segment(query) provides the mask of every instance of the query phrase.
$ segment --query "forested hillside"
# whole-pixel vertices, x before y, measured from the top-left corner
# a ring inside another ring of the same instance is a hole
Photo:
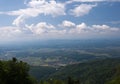
[[[120,60],[119,58],[115,59],[117,58],[113,59],[107,59],[101,60],[91,61],[83,63],[70,65],[65,67],[58,68],[54,73],[53,71],[50,75],[49,73],[44,73],[44,75],[42,79],[41,77],[37,79],[40,79],[45,80],[49,79],[62,80],[67,80],[69,76],[70,77],[72,78],[72,79],[81,81],[81,84],[120,84]],[[36,69],[36,72],[34,68],[34,71],[37,73],[38,73],[37,76],[42,74],[42,73],[38,71],[41,70],[39,71],[43,70],[44,72],[47,70],[45,69],[40,67],[39,69]],[[48,76],[45,79],[45,74]],[[33,70],[32,68],[34,67],[31,67],[31,70]],[[34,75],[35,77],[35,74],[31,74]],[[49,74],[49,76],[47,75]]]
[[[89,62],[82,63],[70,65],[63,67],[56,68],[48,67],[43,67],[39,66],[29,67],[30,66],[26,63],[21,61],[19,61],[15,58],[11,59],[13,60],[5,61],[0,61],[0,84],[120,84],[120,58],[109,59],[89,61]],[[35,76],[36,78],[36,79],[34,78]]]
[[[49,75],[50,75],[56,72],[57,71],[56,68],[52,67],[38,66],[31,66],[30,68],[30,72],[28,72],[38,80],[42,80],[43,78],[43,80],[49,77]]]
[[[7,61],[0,61],[0,84],[35,84],[36,82],[36,80],[32,77],[29,75],[29,65],[27,63],[20,61],[19,61],[15,58],[11,59],[13,60]]]

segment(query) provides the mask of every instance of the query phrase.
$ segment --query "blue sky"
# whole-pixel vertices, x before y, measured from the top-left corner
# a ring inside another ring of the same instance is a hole
[[[119,38],[120,34],[120,0],[0,0],[0,39],[7,41],[8,40],[16,40],[35,39],[72,39],[91,38]]]

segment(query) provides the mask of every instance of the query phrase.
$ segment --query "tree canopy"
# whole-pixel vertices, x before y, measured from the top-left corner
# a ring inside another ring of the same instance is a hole
[[[27,63],[20,61],[19,61],[15,58],[11,59],[13,60],[7,61],[0,61],[0,84],[34,84],[35,81],[34,80],[29,74],[29,65]]]

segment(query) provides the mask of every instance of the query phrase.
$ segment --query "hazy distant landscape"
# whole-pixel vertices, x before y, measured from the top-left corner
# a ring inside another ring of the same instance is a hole
[[[55,40],[39,41],[35,43],[25,44],[20,44],[22,45],[16,44],[11,44],[12,46],[9,45],[5,47],[6,46],[0,48],[0,59],[4,60],[8,60],[12,58],[12,57],[16,57],[18,59],[28,63],[29,64],[33,66],[50,66],[54,67],[65,66],[70,64],[74,64],[83,62],[91,60],[99,59],[112,58],[120,57],[120,40],[104,40],[100,39],[98,40],[94,40],[90,39],[92,40]],[[29,46],[30,45],[32,46]]]

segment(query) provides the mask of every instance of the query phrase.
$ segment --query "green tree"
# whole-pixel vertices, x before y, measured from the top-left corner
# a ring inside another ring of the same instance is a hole
[[[7,61],[0,61],[0,84],[34,84],[35,81],[34,78],[32,78],[29,74],[29,65],[27,63],[20,61],[19,61],[15,58],[11,59],[13,60]]]

